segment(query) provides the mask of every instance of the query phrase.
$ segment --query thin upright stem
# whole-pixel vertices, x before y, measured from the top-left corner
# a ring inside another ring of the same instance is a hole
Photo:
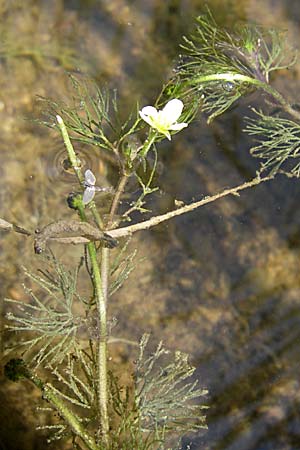
[[[70,162],[80,184],[84,183],[84,178],[81,172],[81,162],[77,157],[72,144],[66,127],[61,116],[57,115],[56,118],[59,127],[65,144]]]
[[[110,253],[108,248],[104,247],[102,248],[101,257],[101,270],[102,288],[103,296],[106,304],[107,304],[108,296],[109,278],[110,262],[109,257]]]
[[[87,247],[92,269],[92,281],[95,291],[96,303],[98,315],[99,329],[99,335],[96,343],[97,349],[97,398],[99,417],[99,427],[98,434],[100,441],[105,444],[108,444],[109,434],[108,406],[107,359],[107,322],[106,299],[103,293],[101,276],[97,259],[97,254],[95,244],[90,242]],[[77,158],[65,125],[61,117],[57,115],[57,121],[60,128],[70,161],[78,179],[81,184],[83,183],[83,178],[80,167],[80,160]],[[81,220],[88,221],[83,207],[78,209]]]
[[[98,407],[100,415],[100,425],[99,436],[103,443],[107,444],[108,442],[109,429],[108,410],[108,398],[107,365],[107,318],[106,299],[103,294],[102,281],[99,268],[95,246],[93,243],[89,243],[88,248],[93,274],[93,283],[95,288],[96,300],[99,322],[99,335],[97,341],[97,381]]]
[[[114,221],[114,217],[117,211],[120,201],[122,195],[124,191],[129,178],[129,175],[125,173],[121,178],[119,182],[117,190],[115,195],[114,196],[112,204],[110,211],[109,218],[108,229],[111,227]]]
[[[151,128],[149,133],[148,137],[145,142],[142,149],[140,150],[139,155],[139,156],[143,158],[146,157],[147,154],[151,147],[154,143],[156,139],[157,135],[156,131]]]
[[[61,116],[57,115],[56,117],[58,125],[60,129],[67,151],[70,162],[79,182],[81,186],[84,184],[84,178],[81,171],[81,162],[79,158],[77,158],[76,154],[70,139],[67,129]],[[101,218],[97,210],[94,202],[91,202],[90,206],[93,216],[98,227],[102,229],[103,227],[103,223]]]

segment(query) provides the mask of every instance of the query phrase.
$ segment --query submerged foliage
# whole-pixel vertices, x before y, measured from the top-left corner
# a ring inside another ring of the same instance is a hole
[[[120,163],[123,147],[126,146],[126,142],[130,135],[137,131],[140,120],[138,116],[137,110],[133,113],[124,121],[121,120],[118,107],[116,91],[110,91],[106,89],[100,88],[95,83],[88,79],[84,78],[80,80],[69,74],[69,76],[73,90],[72,104],[68,104],[47,98],[39,97],[43,107],[44,120],[38,120],[38,122],[51,128],[56,127],[56,115],[61,116],[73,140],[96,147],[100,148],[102,157],[106,158],[117,166]]]
[[[256,25],[244,25],[239,26],[232,32],[222,29],[217,25],[210,13],[208,15],[197,17],[197,26],[195,31],[191,38],[184,37],[184,43],[182,46],[189,58],[178,67],[178,73],[183,77],[185,76],[189,84],[194,84],[201,82],[201,77],[215,74],[228,72],[232,74],[237,74],[255,78],[263,82],[269,82],[270,72],[289,67],[295,62],[294,57],[287,52],[287,45],[284,33],[274,29],[270,29],[266,30]]]
[[[68,407],[75,408],[76,413],[84,427],[92,432],[95,432],[95,422],[97,419],[97,410],[96,395],[97,391],[95,361],[92,354],[76,345],[72,353],[68,353],[66,363],[61,367],[51,368],[52,380],[50,384],[52,392],[56,394]],[[61,416],[54,423],[41,425],[38,428],[50,432],[49,442],[72,436],[75,444],[76,438],[70,426]],[[46,409],[55,413],[56,409],[50,406]]]
[[[246,25],[238,26],[234,32],[230,32],[218,26],[209,12],[208,14],[198,17],[196,30],[191,37],[184,37],[184,42],[181,46],[184,52],[175,70],[176,74],[174,81],[167,88],[168,92],[188,99],[198,97],[202,110],[208,113],[210,121],[227,110],[241,97],[258,88],[265,88],[270,80],[270,73],[274,71],[289,67],[295,62],[295,55],[288,51],[284,34],[273,29],[265,30],[257,26]]]
[[[154,352],[148,355],[144,352],[149,339],[149,335],[145,335],[141,341],[140,346],[140,354],[136,364],[135,378],[136,388],[136,406],[144,430],[162,430],[165,432],[172,430],[179,432],[195,431],[200,428],[207,428],[202,410],[208,408],[192,402],[209,393],[206,389],[197,387],[198,381],[190,381],[195,369],[188,363],[188,355],[182,353],[178,351],[175,355],[174,361],[163,362],[166,357],[170,352],[163,347],[161,342]]]
[[[24,268],[24,272],[34,284],[41,288],[41,292],[37,294],[31,289],[24,285],[24,290],[32,302],[9,299],[5,299],[11,306],[11,311],[6,316],[11,323],[7,327],[9,331],[23,332],[23,337],[27,333],[28,337],[18,341],[18,346],[23,347],[22,357],[26,358],[33,367],[59,365],[67,355],[75,349],[78,331],[87,320],[75,313],[74,307],[76,300],[84,306],[88,303],[79,295],[77,287],[78,266],[74,272],[67,271],[63,265],[53,256],[47,260],[54,268],[54,273],[45,272],[43,276],[34,274]]]
[[[52,267],[52,271],[41,271],[42,276],[34,274],[24,269],[28,278],[42,290],[38,293],[24,285],[25,293],[29,295],[31,302],[5,299],[11,306],[12,311],[7,314],[8,323],[7,330],[27,333],[28,337],[18,342],[19,352],[23,359],[13,360],[6,367],[6,376],[15,381],[26,377],[31,380],[30,371],[45,367],[51,374],[51,380],[46,387],[70,408],[74,408],[81,422],[90,433],[96,433],[99,414],[96,398],[97,394],[96,351],[95,345],[99,332],[93,298],[88,301],[78,293],[77,281],[82,262],[73,273],[68,270],[52,254],[45,259]],[[146,351],[149,335],[145,335],[140,343],[140,352],[136,364],[133,384],[124,388],[119,383],[116,377],[110,372],[110,399],[111,421],[119,424],[115,430],[110,446],[102,448],[118,449],[121,441],[123,449],[145,449],[162,448],[169,433],[181,433],[206,428],[205,417],[201,411],[207,407],[198,404],[199,398],[208,394],[205,389],[197,387],[198,381],[190,381],[195,369],[188,362],[188,357],[180,352],[176,352],[174,361],[163,360],[170,353],[160,344],[150,356]],[[128,242],[116,257],[111,268],[112,283],[110,287],[110,295],[121,286],[133,268],[132,263],[135,253],[124,256]],[[68,423],[61,416],[55,423],[40,425],[39,429],[45,430],[50,434],[49,441],[70,437],[76,442],[76,435]],[[55,412],[57,408],[50,405],[46,409]]]
[[[245,130],[249,135],[254,136],[259,145],[252,147],[250,151],[252,155],[262,160],[262,170],[267,170],[273,175],[283,167],[287,169],[294,175],[300,177],[300,124],[284,118],[268,116],[261,112],[256,111],[256,118],[249,118]]]

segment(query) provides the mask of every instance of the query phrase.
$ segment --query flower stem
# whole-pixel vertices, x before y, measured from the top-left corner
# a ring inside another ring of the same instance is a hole
[[[139,155],[143,158],[146,156],[152,145],[154,143],[157,136],[157,133],[153,130],[151,128],[149,135],[144,144],[143,147],[139,153]]]

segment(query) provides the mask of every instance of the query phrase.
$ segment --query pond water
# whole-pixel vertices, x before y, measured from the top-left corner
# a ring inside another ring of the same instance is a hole
[[[155,343],[162,339],[167,347],[190,353],[200,384],[209,389],[208,431],[184,438],[182,448],[230,450],[300,450],[300,295],[300,235],[299,182],[278,176],[276,180],[245,192],[239,197],[226,198],[136,236],[130,245],[138,250],[139,258],[146,257],[110,304],[109,315],[118,319],[117,334],[128,339],[137,339],[145,332],[151,332]],[[193,0],[91,0],[9,1],[1,0],[0,4],[1,54],[0,91],[0,175],[1,218],[33,230],[55,220],[76,216],[66,207],[66,196],[76,185],[73,175],[64,167],[65,155],[63,143],[55,133],[23,118],[37,117],[38,112],[37,95],[67,101],[72,97],[67,72],[86,74],[102,85],[118,89],[122,108],[129,111],[138,99],[140,105],[151,104],[172,72],[182,35],[192,31],[195,16],[203,12],[206,3],[219,23],[229,28],[239,21],[286,29],[291,46],[299,47],[300,6],[298,0],[212,0],[208,2]],[[202,117],[170,142],[163,142],[159,149],[159,192],[151,203],[151,208],[158,213],[173,209],[176,200],[188,202],[242,183],[255,175],[258,163],[248,155],[249,142],[243,135],[243,116],[248,110],[249,98],[209,126]],[[32,389],[25,384],[13,385],[2,378],[0,394],[2,408],[0,424],[0,449],[45,449],[45,438],[34,430],[36,414],[32,407]],[[1,232],[0,251],[0,297],[22,298],[22,265],[38,268],[41,262],[33,252],[32,242],[22,236]],[[97,153],[83,146],[76,146],[84,163],[97,174],[97,182],[114,183],[114,174]],[[299,62],[290,71],[277,75],[274,82],[284,95],[297,98],[300,70]],[[79,257],[80,249],[55,248],[70,263]],[[132,355],[132,349],[123,346],[115,357],[120,362]],[[260,95],[253,95],[251,100],[255,106],[260,106]]]

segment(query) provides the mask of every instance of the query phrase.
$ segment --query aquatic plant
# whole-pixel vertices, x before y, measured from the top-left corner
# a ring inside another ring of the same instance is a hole
[[[174,77],[163,88],[154,106],[137,107],[124,122],[119,118],[117,97],[89,82],[70,77],[76,93],[73,104],[69,105],[43,98],[46,114],[44,124],[59,131],[63,139],[70,164],[78,180],[78,192],[69,196],[68,205],[78,214],[78,220],[62,220],[51,223],[35,233],[1,219],[0,228],[32,236],[36,253],[47,266],[37,275],[24,268],[27,278],[40,289],[24,288],[31,301],[5,299],[11,308],[7,315],[9,329],[24,337],[7,352],[6,375],[12,380],[28,379],[40,389],[47,408],[58,412],[57,422],[42,426],[52,433],[50,439],[71,438],[74,448],[95,450],[108,449],[169,449],[169,436],[177,436],[177,441],[183,435],[206,427],[203,400],[208,391],[199,386],[186,354],[178,351],[173,356],[160,342],[154,351],[148,352],[149,335],[145,334],[141,339],[131,385],[124,387],[108,366],[108,344],[112,338],[108,310],[110,296],[123,285],[134,268],[136,253],[127,254],[129,236],[229,195],[239,195],[241,191],[271,180],[280,172],[290,177],[299,177],[298,146],[300,113],[270,83],[270,75],[273,71],[288,67],[294,62],[294,57],[287,61],[283,38],[274,30],[266,32],[258,27],[245,26],[232,33],[220,29],[209,13],[198,18],[194,36],[185,39],[182,48],[185,53],[176,67]],[[145,213],[147,197],[158,189],[153,185],[158,159],[157,146],[162,139],[169,139],[179,131],[188,132],[187,126],[195,119],[198,110],[203,111],[210,121],[226,111],[237,101],[257,89],[263,90],[268,96],[266,106],[279,109],[275,117],[254,109],[255,116],[247,119],[246,132],[256,137],[258,143],[249,152],[262,161],[252,180],[157,216],[131,224],[133,212]],[[83,174],[81,162],[71,143],[76,140],[99,149],[106,160],[114,163],[119,175],[117,187],[110,191],[110,207],[107,215],[100,214],[93,198],[101,188],[96,186],[96,178],[90,169]],[[48,248],[52,241],[85,246],[82,257],[73,270],[67,269]],[[135,177],[141,188],[141,193],[124,212],[120,212],[120,204],[130,177]],[[79,272],[85,270],[93,288],[88,298],[81,294],[77,281]],[[79,338],[83,330],[89,338],[84,344]],[[291,115],[288,120],[279,114]]]

